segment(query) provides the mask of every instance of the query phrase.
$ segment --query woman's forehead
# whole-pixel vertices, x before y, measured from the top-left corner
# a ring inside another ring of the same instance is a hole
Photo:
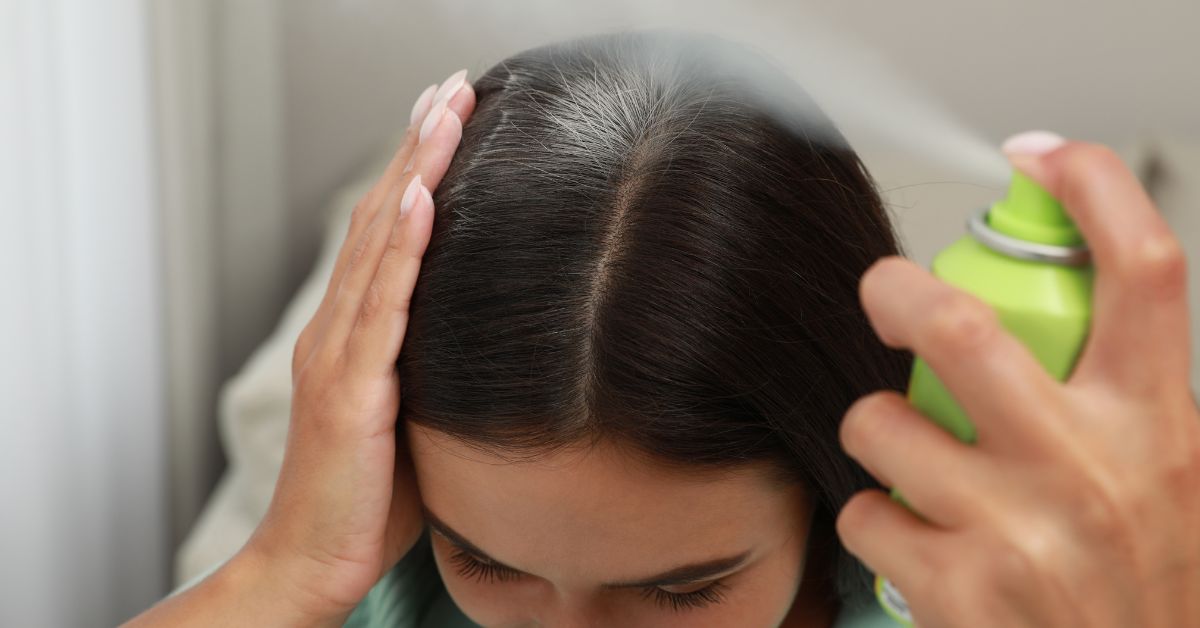
[[[544,570],[562,566],[565,555],[584,573],[612,573],[617,577],[629,575],[620,565],[657,565],[677,562],[681,553],[692,557],[745,550],[788,535],[790,527],[804,525],[806,518],[799,491],[781,491],[749,471],[716,479],[656,468],[615,448],[603,446],[559,452],[526,462],[509,462],[481,452],[439,432],[415,426],[408,433],[423,501],[428,509],[493,558],[516,567],[540,565]]]
[[[707,495],[732,506],[734,500],[749,503],[777,500],[790,491],[781,490],[766,463],[718,470],[696,466],[658,464],[649,458],[606,440],[584,446],[574,446],[532,456],[510,456],[489,452],[440,431],[408,423],[408,440],[418,472],[426,471],[430,481],[468,479],[475,484],[496,487],[503,484],[512,484],[518,493],[524,485],[541,490],[565,489],[570,495],[583,490],[602,493],[615,491],[631,498],[668,491],[692,498]]]

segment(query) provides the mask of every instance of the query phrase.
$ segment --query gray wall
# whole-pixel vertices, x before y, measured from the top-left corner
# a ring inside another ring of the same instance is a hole
[[[743,10],[769,15],[777,11],[796,20],[797,7],[875,50],[889,64],[985,138],[997,142],[1010,133],[1028,128],[1049,128],[1069,136],[1097,140],[1128,148],[1149,135],[1200,137],[1200,83],[1195,65],[1200,58],[1195,29],[1200,20],[1200,3],[1177,0],[1078,3],[1019,0],[996,3],[967,3],[949,0],[890,3],[862,0],[842,0],[835,2],[746,2]],[[285,201],[290,213],[287,282],[294,287],[306,271],[318,240],[318,212],[336,186],[379,149],[404,122],[411,102],[422,87],[463,66],[477,75],[508,52],[540,42],[545,30],[537,25],[504,35],[490,31],[487,20],[464,15],[460,24],[451,23],[465,2],[440,3],[450,9],[432,10],[432,3],[367,1],[330,3],[316,0],[297,0],[282,15],[282,119]],[[910,179],[907,172],[890,173],[891,154],[863,149],[881,177],[903,185],[926,182]],[[628,25],[634,18],[621,18],[619,4],[612,11],[597,11],[596,27]],[[580,24],[566,24],[554,31],[565,38],[581,28]]]

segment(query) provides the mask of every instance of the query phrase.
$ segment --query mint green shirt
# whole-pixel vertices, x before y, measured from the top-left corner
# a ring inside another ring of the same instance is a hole
[[[348,618],[345,626],[349,628],[479,628],[455,604],[446,590],[436,566],[429,539],[430,531],[426,529],[419,541],[392,570],[385,574]],[[886,615],[871,596],[867,595],[853,604],[846,603],[833,628],[897,628],[899,624]]]

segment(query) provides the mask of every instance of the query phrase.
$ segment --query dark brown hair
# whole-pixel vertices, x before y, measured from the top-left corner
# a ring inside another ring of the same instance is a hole
[[[878,193],[856,154],[797,84],[757,54],[715,37],[656,30],[595,36],[526,50],[493,66],[474,83],[478,106],[466,125],[461,145],[434,197],[438,212],[413,299],[409,325],[398,364],[402,385],[401,418],[443,432],[491,453],[516,458],[607,438],[663,464],[718,471],[765,463],[782,480],[803,483],[816,501],[812,542],[832,555],[828,577],[843,597],[870,585],[866,571],[840,545],[831,522],[852,493],[877,483],[841,450],[837,432],[843,413],[856,398],[879,388],[903,389],[912,356],[886,348],[871,330],[856,296],[859,277],[874,260],[900,250]]]

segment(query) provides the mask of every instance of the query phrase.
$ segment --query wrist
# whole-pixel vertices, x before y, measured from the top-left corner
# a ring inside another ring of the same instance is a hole
[[[274,558],[259,550],[252,544],[247,544],[214,575],[213,584],[221,596],[232,601],[238,615],[252,621],[253,625],[286,625],[311,627],[342,626],[352,609],[335,608],[315,600],[311,590],[285,561]]]

